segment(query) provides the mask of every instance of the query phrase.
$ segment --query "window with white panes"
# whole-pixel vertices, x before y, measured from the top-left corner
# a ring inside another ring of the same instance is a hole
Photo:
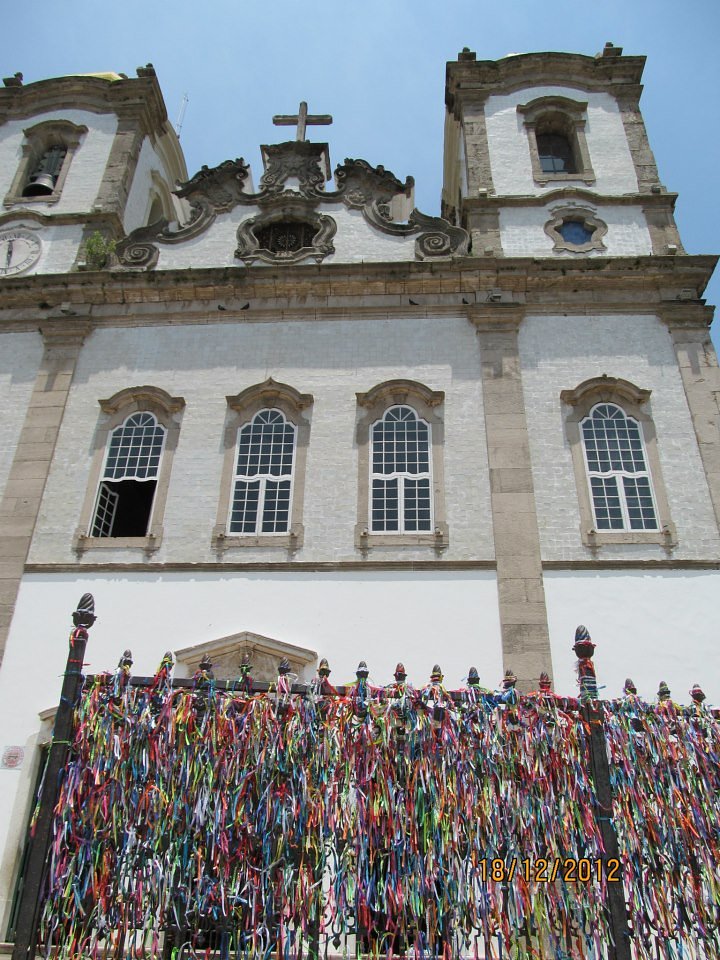
[[[609,403],[601,403],[594,406],[587,417],[581,421],[580,426],[595,524],[597,531],[657,531],[659,527],[655,500],[640,425],[617,405]]]
[[[431,441],[429,424],[419,418],[413,408],[402,405],[389,408],[381,420],[373,424],[371,432],[370,529],[373,533],[389,532],[400,533],[428,532],[432,530],[432,490],[430,457]]]
[[[296,428],[279,409],[263,409],[238,431],[237,457],[228,529],[230,534],[264,534],[287,533],[290,529],[291,505],[296,439]]]

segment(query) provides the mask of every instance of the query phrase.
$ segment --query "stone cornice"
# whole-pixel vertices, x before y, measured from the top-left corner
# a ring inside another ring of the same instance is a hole
[[[163,133],[168,117],[157,77],[148,75],[138,78],[115,80],[108,80],[90,76],[71,76],[48,79],[25,85],[0,88],[0,124],[10,119],[25,118],[56,110],[86,110],[93,113],[112,113],[125,118],[132,117],[140,120],[146,133]]]
[[[473,258],[433,263],[419,262],[298,265],[276,270],[268,267],[242,267],[136,273],[90,272],[16,277],[0,281],[3,307],[0,313],[3,328],[37,322],[63,303],[92,315],[93,320],[121,324],[197,322],[243,322],[328,316],[350,319],[359,313],[382,316],[464,315],[466,307],[478,304],[525,304],[533,313],[658,313],[660,308],[679,309],[684,317],[701,309],[705,319],[713,313],[700,299],[718,258],[714,256],[599,257],[574,261],[551,258]],[[169,303],[178,305],[168,313]]]
[[[529,195],[490,195],[479,197],[463,197],[463,211],[473,212],[504,207],[543,207],[549,203],[574,200],[588,203],[594,206],[640,206],[644,208],[657,207],[674,209],[678,197],[677,193],[665,192],[627,193],[615,195],[609,194],[599,194],[591,190],[580,188],[567,187],[547,191],[541,194]]]
[[[578,54],[549,52],[514,55],[495,61],[479,61],[469,58],[448,62],[446,68],[446,105],[457,115],[461,100],[481,102],[492,94],[500,94],[526,87],[549,85],[610,92],[635,99],[639,96],[641,79],[646,57],[636,56],[590,57]]]
[[[116,563],[86,562],[26,563],[24,569],[26,574],[74,574],[110,572],[114,574],[146,572],[156,574],[160,572],[181,572],[194,573],[203,571],[226,572],[260,571],[289,572],[329,572],[333,571],[402,570],[481,570],[494,571],[497,565],[494,559],[466,560],[425,560],[400,561],[368,560],[327,561],[238,562],[230,560],[221,562],[140,562]],[[664,569],[711,570],[720,569],[720,561],[713,557],[706,559],[577,559],[541,560],[543,570],[610,569],[621,569],[647,571]]]
[[[33,209],[23,207],[19,205],[6,212],[0,213],[0,227],[13,222],[33,221],[43,226],[72,225],[77,225],[83,228],[90,227],[97,228],[101,226],[120,232],[122,228],[122,220],[116,215],[106,212],[97,211],[57,213],[45,214]]]
[[[656,311],[657,315],[670,329],[683,328],[694,328],[707,329],[712,322],[714,311],[713,307],[709,305],[679,301],[662,303]]]
[[[495,305],[489,304],[478,304],[467,308],[467,317],[479,333],[492,331],[496,332],[501,330],[514,331],[518,330],[527,313],[525,308],[512,304],[500,304]]]
[[[46,346],[80,346],[92,331],[93,325],[89,320],[77,318],[64,317],[60,318],[48,318],[42,321],[39,328]]]

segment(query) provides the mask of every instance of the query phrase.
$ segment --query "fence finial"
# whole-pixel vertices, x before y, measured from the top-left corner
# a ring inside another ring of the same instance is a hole
[[[623,692],[626,697],[631,696],[637,696],[637,688],[636,686],[631,678],[627,678],[624,683]]]
[[[82,596],[75,611],[72,616],[75,627],[83,627],[87,629],[91,627],[97,619],[94,612],[95,608],[93,595],[85,592]]]
[[[592,658],[595,648],[587,628],[583,625],[579,625],[576,629],[573,649],[578,658],[577,669],[580,692],[580,701],[585,702],[597,699],[598,694],[595,670]]]

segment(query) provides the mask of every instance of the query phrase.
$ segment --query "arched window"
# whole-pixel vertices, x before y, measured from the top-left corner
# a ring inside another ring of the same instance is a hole
[[[9,191],[4,200],[6,206],[39,202],[53,203],[59,200],[74,155],[77,151],[83,137],[87,132],[87,127],[65,120],[52,120],[41,122],[24,130],[25,139],[22,145],[22,157]]]
[[[432,510],[430,453],[431,445],[429,424],[420,419],[413,408],[402,405],[389,408],[381,420],[372,426],[372,442],[370,532],[386,532],[413,533],[432,530]]]
[[[111,432],[105,466],[99,487],[97,503],[90,535],[94,537],[141,537],[147,535],[165,436],[165,431],[152,413],[144,411],[131,414],[122,425]]]
[[[639,424],[616,404],[602,403],[594,406],[589,415],[580,422],[596,529],[601,530],[659,530],[652,486]]]
[[[123,389],[100,404],[103,414],[96,433],[88,487],[74,544],[76,551],[136,546],[148,552],[158,549],[162,540],[162,522],[169,484],[172,461],[177,444],[184,401],[182,397],[173,397],[160,388],[151,385]]]
[[[236,468],[228,529],[230,534],[265,534],[288,533],[290,526],[290,514],[296,434],[296,429],[277,408],[258,411],[251,422],[239,429]]]
[[[582,181],[588,184],[594,183],[595,179],[588,150],[585,132],[587,103],[572,100],[565,97],[552,96],[537,98],[528,103],[518,105],[517,110],[521,114],[527,135],[534,182],[541,184],[569,180]]]
[[[259,548],[287,548],[291,557],[304,545],[303,512],[305,475],[310,432],[310,411],[313,395],[301,393],[291,386],[269,378],[265,382],[248,387],[236,395],[227,397],[228,413],[223,439],[224,458],[216,525],[213,530],[212,545],[219,551]]]
[[[356,434],[358,453],[358,519],[355,530],[355,545],[364,555],[373,547],[430,546],[439,554],[449,546],[449,532],[445,511],[443,458],[444,426],[442,410],[445,395],[413,380],[397,379],[378,384],[367,392],[356,394],[359,411]]]
[[[561,391],[560,398],[569,408],[566,418],[566,432],[572,458],[577,489],[582,542],[593,550],[605,545],[658,543],[669,550],[678,542],[663,481],[654,424],[647,406],[651,393],[623,379],[604,375],[586,380],[573,389]]]

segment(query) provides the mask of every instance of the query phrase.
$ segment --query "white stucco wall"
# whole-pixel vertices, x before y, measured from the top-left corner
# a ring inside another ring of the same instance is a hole
[[[11,185],[22,157],[22,145],[25,139],[23,131],[39,123],[52,120],[67,120],[88,128],[74,154],[60,198],[56,203],[45,203],[34,199],[27,207],[39,213],[52,213],[89,212],[97,195],[109,156],[117,126],[117,117],[112,114],[99,114],[86,111],[68,109],[37,114],[31,117],[9,121],[0,126],[0,198],[4,197]]]
[[[493,559],[493,542],[478,349],[474,331],[465,318],[418,318],[280,322],[121,328],[94,331],[83,346],[66,409],[30,555],[30,562],[70,562],[76,559],[71,547],[87,486],[93,440],[100,416],[99,400],[127,387],[150,383],[186,400],[169,489],[162,546],[154,556],[158,561],[213,562],[218,559],[210,538],[216,520],[222,462],[222,440],[227,414],[226,397],[272,377],[313,396],[304,511],[305,541],[296,558],[303,561],[359,560],[353,541],[357,514],[358,463],[355,436],[358,409],[355,395],[389,379],[408,378],[444,392],[446,502],[451,542],[444,559]],[[244,548],[225,551],[228,562],[288,560],[284,548]],[[373,548],[373,559],[436,560],[435,550],[429,547]],[[102,563],[144,559],[141,550],[102,550]],[[99,556],[89,549],[81,562],[98,562]]]
[[[332,217],[337,222],[337,232],[333,240],[336,252],[328,258],[326,262],[358,262],[411,261],[415,260],[414,247],[416,236],[404,237],[388,235],[369,225],[359,210],[351,210],[341,205],[328,205],[320,210]]]
[[[2,412],[0,419],[0,499],[5,486],[34,385],[43,350],[41,337],[36,331],[0,334],[0,408]]]
[[[324,259],[323,263],[389,262],[415,260],[414,247],[416,236],[404,237],[390,236],[370,226],[364,219],[360,211],[350,210],[340,204],[321,204],[316,211],[334,218],[338,229],[332,240],[336,252]],[[237,230],[243,220],[257,216],[260,211],[256,207],[238,206],[227,214],[219,215],[209,228],[196,237],[181,243],[171,245],[159,244],[159,259],[157,269],[176,269],[210,267],[243,266],[243,261],[235,257],[237,246]],[[255,261],[254,265],[275,269],[276,265]],[[314,259],[307,259],[306,263],[315,264]]]
[[[440,662],[448,687],[458,687],[473,664],[488,685],[497,686],[502,675],[496,588],[494,572],[384,572],[216,574],[210,572],[149,574],[26,576],[22,584],[0,679],[0,752],[8,745],[24,746],[27,755],[22,769],[0,771],[0,922],[5,926],[20,843],[25,829],[37,755],[38,713],[57,704],[66,657],[70,615],[83,591],[93,592],[99,619],[91,631],[86,657],[86,673],[113,669],[126,646],[133,648],[135,675],[153,674],[166,648],[178,649],[246,630],[313,649],[329,659],[336,683],[352,682],[360,658],[368,662],[371,683],[388,684],[398,659],[404,662],[413,685],[424,686],[434,663]]]
[[[653,418],[664,482],[679,542],[673,553],[674,558],[716,559],[720,554],[720,544],[707,484],[672,343],[666,326],[653,316],[629,315],[530,316],[521,326],[519,340],[523,383],[542,555],[545,560],[589,559],[590,551],[582,546],[577,492],[570,448],[564,426],[568,410],[560,400],[560,392],[601,374],[623,378],[653,393],[644,408]],[[667,559],[667,555],[661,545],[618,545],[601,547],[600,559]]]
[[[560,208],[568,210],[568,202],[556,203],[543,207],[501,208],[499,212],[501,240],[504,254],[508,256],[528,256],[573,258],[591,256],[618,256],[651,255],[652,245],[645,215],[640,207],[612,205],[596,207],[586,204],[577,204],[578,220],[589,212],[607,224],[607,232],[602,239],[605,249],[579,254],[564,250],[555,252],[553,239],[545,232],[545,225],[557,215],[555,211]]]
[[[720,662],[717,656],[717,624],[720,617],[720,570],[613,571],[609,570],[545,571],[544,581],[555,683],[558,691],[577,690],[573,646],[575,629],[581,623],[587,627],[597,647],[594,657],[601,697],[606,700],[621,696],[625,678],[630,677],[636,682],[639,695],[650,701],[655,700],[660,680],[666,680],[677,703],[690,703],[689,691],[694,683],[700,683],[708,698],[707,703],[720,704]]]
[[[533,179],[529,146],[522,115],[517,112],[518,105],[528,103],[539,97],[560,96],[588,104],[585,132],[591,162],[596,180],[591,189],[602,194],[618,194],[636,192],[638,188],[637,179],[618,106],[611,94],[595,92],[564,86],[536,86],[515,91],[506,95],[489,97],[485,107],[487,133],[494,186],[497,195],[539,195],[563,185],[556,181],[546,185],[537,185]]]

